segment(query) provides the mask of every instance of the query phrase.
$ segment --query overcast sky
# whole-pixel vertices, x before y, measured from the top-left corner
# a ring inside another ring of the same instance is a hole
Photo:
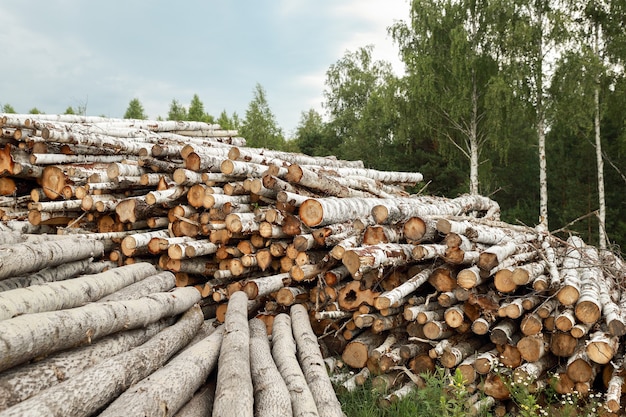
[[[0,4],[0,104],[11,104],[17,112],[24,113],[35,107],[46,113],[63,113],[68,106],[87,105],[87,114],[122,117],[131,99],[139,98],[149,118],[166,117],[172,98],[187,106],[194,94],[198,94],[207,112],[217,117],[224,109],[230,114],[236,112],[243,118],[257,82],[266,90],[269,105],[283,130],[290,135],[298,124],[301,112],[313,107],[320,112],[326,70],[348,51],[373,43],[375,58],[390,61],[398,73],[402,71],[396,47],[387,34],[387,27],[399,20],[406,20],[409,13],[409,0],[192,0],[186,1],[108,0],[100,2],[72,0],[3,0]]]

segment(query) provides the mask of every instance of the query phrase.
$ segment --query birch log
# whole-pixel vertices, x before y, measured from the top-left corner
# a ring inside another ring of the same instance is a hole
[[[327,373],[326,369],[316,337],[311,327],[307,310],[304,306],[297,304],[291,307],[292,329],[296,343],[297,349],[298,359],[316,404],[320,417],[344,417],[341,407]]]
[[[93,340],[124,329],[134,329],[187,310],[202,297],[194,287],[183,287],[168,293],[159,293],[135,300],[103,303],[91,304],[73,309],[25,315],[6,320],[0,321],[0,371],[38,356],[75,346],[85,341]]]
[[[144,328],[117,333],[106,337],[90,345],[58,353],[40,361],[5,371],[0,376],[0,411],[27,399],[52,386],[78,375],[86,369],[116,355],[127,351],[145,342],[174,321],[167,319],[150,324]]]
[[[272,355],[279,371],[288,388],[294,417],[312,417],[319,416],[316,404],[296,356],[296,344],[293,338],[291,320],[290,316],[282,312],[275,317],[272,328]]]
[[[2,417],[34,416],[76,417],[89,416],[107,404],[131,386],[149,375],[159,368],[176,352],[186,345],[203,323],[203,316],[200,307],[193,307],[176,324],[162,331],[147,342],[127,352],[115,356],[88,369],[81,374],[46,390],[0,413]]]
[[[99,415],[103,417],[115,417],[125,415],[153,417],[172,416],[191,399],[196,390],[205,382],[211,372],[215,368],[220,352],[223,334],[223,328],[220,327],[208,337],[181,352],[164,366],[146,378],[132,386],[121,395]]]
[[[4,247],[0,247],[0,280],[19,275],[40,270],[44,268],[101,255],[104,250],[104,244],[100,241],[89,239],[75,239],[68,238],[64,239],[54,240],[36,243],[22,243]]]
[[[250,368],[248,315],[248,296],[239,290],[230,296],[224,324],[224,337],[219,359],[216,391],[213,410],[214,415],[227,417],[228,416],[253,416],[253,389]]]
[[[72,278],[81,274],[93,274],[101,272],[105,269],[112,266],[109,262],[94,262],[92,258],[89,258],[67,263],[53,267],[46,268],[38,272],[19,277],[8,278],[0,281],[0,291],[5,291],[20,288],[24,288],[29,286],[64,280]]]
[[[65,309],[76,307],[98,300],[103,297],[155,273],[157,269],[150,263],[138,263],[136,264],[112,269],[98,274],[84,276],[77,278],[7,291],[0,293],[0,320],[8,319],[22,314],[35,313]]]
[[[254,391],[254,415],[257,417],[292,416],[292,409],[289,391],[272,357],[270,346],[267,335],[265,323],[259,319],[255,318],[249,321],[250,335],[250,361],[252,380]]]

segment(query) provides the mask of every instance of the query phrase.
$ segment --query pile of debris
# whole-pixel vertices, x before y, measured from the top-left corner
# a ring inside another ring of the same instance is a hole
[[[503,364],[514,378],[529,377],[539,387],[553,374],[560,376],[556,391],[588,393],[600,378],[605,382],[607,407],[619,412],[623,380],[621,339],[626,332],[626,291],[622,291],[626,270],[623,260],[610,253],[601,253],[574,236],[564,241],[544,231],[500,222],[497,202],[477,194],[450,198],[408,194],[408,187],[423,181],[420,173],[388,172],[366,169],[362,163],[247,147],[235,133],[202,122],[162,122],[68,116],[3,115],[0,154],[0,211],[8,239],[0,255],[0,313],[5,324],[48,311],[59,314],[115,301],[109,297],[125,288],[139,301],[131,303],[138,309],[130,318],[66,321],[66,334],[39,325],[31,333],[53,342],[35,343],[18,336],[9,338],[1,375],[34,365],[40,357],[131,328],[144,336],[135,346],[172,326],[172,318],[199,303],[205,319],[224,323],[233,294],[246,294],[248,315],[262,319],[269,334],[294,307],[307,312],[325,357],[341,355],[344,363],[360,372],[344,385],[352,387],[374,376],[398,396],[420,383],[417,375],[440,366],[461,371],[467,383],[484,391],[483,405],[510,398],[496,363]],[[150,293],[164,298],[168,310],[158,312]]]

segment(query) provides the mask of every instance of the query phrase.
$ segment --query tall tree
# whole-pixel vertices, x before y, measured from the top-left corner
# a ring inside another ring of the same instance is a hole
[[[497,33],[504,71],[514,96],[524,101],[528,112],[532,117],[538,143],[540,200],[539,205],[539,223],[543,229],[548,229],[548,188],[546,146],[546,127],[547,92],[550,82],[552,64],[558,57],[564,44],[568,39],[566,5],[563,0],[522,0],[515,2],[501,0],[496,3],[500,25]]]
[[[65,111],[64,114],[73,115],[77,114],[76,113],[72,106],[68,106]]]
[[[483,147],[490,137],[490,132],[487,126],[491,118],[485,110],[486,93],[492,79],[498,70],[491,51],[492,47],[489,26],[492,15],[489,2],[481,0],[414,0],[412,4],[410,26],[403,22],[397,23],[390,30],[395,41],[399,44],[402,58],[407,68],[410,98],[421,103],[424,108],[421,112],[427,121],[429,129],[455,147],[470,161],[469,190],[473,195],[479,193],[479,157]]]
[[[394,93],[386,87],[396,85],[391,82],[393,77],[390,64],[383,61],[376,61],[372,58],[373,46],[369,45],[352,52],[348,51],[334,64],[329,69],[326,74],[326,88],[324,92],[325,101],[324,106],[329,116],[328,129],[329,136],[326,149],[345,159],[361,159],[368,166],[383,168],[385,163],[382,157],[384,145],[392,136],[388,117],[392,112],[388,105],[393,101],[385,101],[389,94]]]
[[[236,112],[232,114],[233,115],[229,117],[225,109],[220,114],[220,115],[216,122],[219,124],[222,129],[231,130],[238,130],[240,126],[239,118]]]
[[[173,99],[170,104],[168,113],[167,120],[172,120],[179,121],[188,120],[187,109],[182,105],[175,99]]]
[[[282,131],[277,124],[275,117],[270,108],[266,97],[266,93],[263,87],[257,83],[254,90],[253,97],[247,108],[245,118],[241,126],[240,131],[241,135],[246,139],[249,146],[254,147],[262,147],[272,149],[282,149],[285,143],[284,137]]]
[[[332,154],[330,150],[324,148],[325,137],[325,125],[321,115],[314,109],[312,108],[307,111],[303,111],[301,114],[300,120],[296,130],[295,140],[300,151],[308,155],[318,156]]]
[[[40,114],[44,113],[37,108],[38,107],[34,107],[32,108],[27,112],[30,114]]]
[[[128,107],[124,115],[124,118],[129,119],[145,119],[149,118],[145,114],[143,106],[138,98],[133,98],[129,103]]]

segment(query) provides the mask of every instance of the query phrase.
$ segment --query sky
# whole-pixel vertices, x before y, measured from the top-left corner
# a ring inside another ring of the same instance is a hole
[[[63,113],[67,107],[86,106],[88,115],[122,117],[132,98],[140,99],[148,118],[166,117],[173,98],[187,108],[194,94],[198,95],[207,113],[217,117],[224,109],[230,115],[235,112],[243,119],[257,83],[264,88],[269,106],[287,137],[292,137],[303,112],[313,108],[324,114],[322,106],[326,71],[346,53],[370,44],[374,46],[374,58],[390,62],[397,73],[402,74],[403,66],[398,57],[398,50],[386,30],[397,21],[409,19],[409,0],[184,0],[180,1],[110,0],[96,2],[75,0],[3,0],[0,4],[0,105],[11,104],[18,113],[26,113],[34,107],[48,114]]]

